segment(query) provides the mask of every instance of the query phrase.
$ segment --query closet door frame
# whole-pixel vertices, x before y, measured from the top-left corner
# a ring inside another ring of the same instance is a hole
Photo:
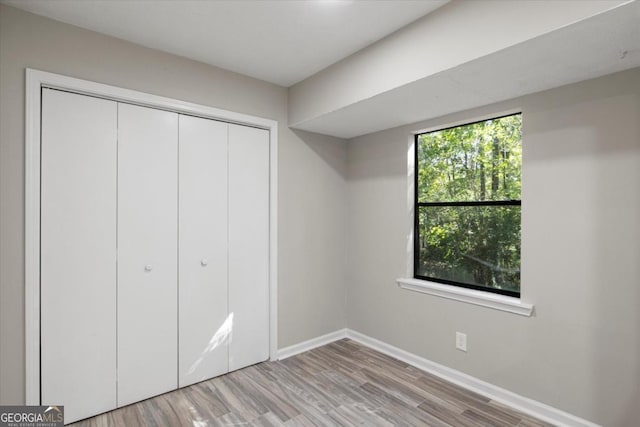
[[[277,228],[278,125],[277,121],[145,93],[33,69],[26,69],[25,154],[25,400],[27,405],[40,405],[40,222],[41,112],[42,88],[48,88],[61,90],[184,114],[231,123],[269,130],[269,349],[269,358],[274,361],[278,358],[277,335]]]

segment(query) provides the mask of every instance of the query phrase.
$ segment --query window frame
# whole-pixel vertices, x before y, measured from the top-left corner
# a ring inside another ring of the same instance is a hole
[[[490,200],[479,201],[419,202],[419,158],[418,154],[419,144],[419,136],[426,134],[466,126],[491,120],[496,120],[507,117],[518,115],[522,116],[522,111],[515,111],[468,122],[425,130],[415,133],[413,141],[413,216],[413,256],[412,275],[413,279],[428,281],[452,286],[497,294],[520,299],[522,290],[515,291],[493,288],[418,274],[418,270],[420,254],[420,234],[419,230],[420,216],[420,207],[433,206],[449,206],[453,207],[460,206],[521,206],[522,194],[519,200],[500,200],[496,201]],[[520,257],[520,266],[522,261]],[[522,179],[522,170],[521,175],[520,179]]]

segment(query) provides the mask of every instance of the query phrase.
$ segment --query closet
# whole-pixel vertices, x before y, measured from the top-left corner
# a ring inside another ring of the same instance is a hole
[[[266,360],[269,356],[269,131],[52,89],[42,89],[41,192],[41,404],[65,405],[65,422],[78,420]]]

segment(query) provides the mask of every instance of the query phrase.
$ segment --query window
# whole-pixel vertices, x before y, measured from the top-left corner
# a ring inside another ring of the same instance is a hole
[[[522,145],[521,140],[521,113],[415,135],[415,187],[414,278],[519,297],[520,293],[521,178]]]

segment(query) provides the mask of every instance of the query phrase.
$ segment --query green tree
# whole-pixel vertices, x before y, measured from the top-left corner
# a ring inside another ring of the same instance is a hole
[[[472,203],[490,201],[519,201],[521,197],[521,163],[522,155],[521,132],[521,114],[509,116],[422,134],[417,137],[417,167],[418,202],[426,203],[439,202],[472,202],[467,205],[445,206],[418,206],[419,246],[418,265],[416,271],[418,275],[514,292],[520,292],[520,204],[481,206]]]

